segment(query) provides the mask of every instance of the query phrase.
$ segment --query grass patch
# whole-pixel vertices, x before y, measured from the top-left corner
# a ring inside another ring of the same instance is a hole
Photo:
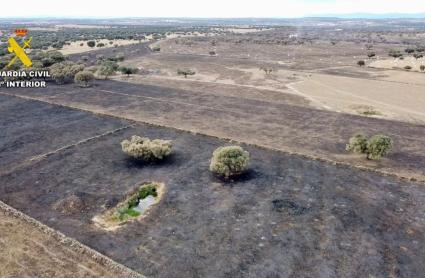
[[[135,195],[129,198],[129,200],[125,202],[122,206],[119,206],[113,216],[113,220],[118,221],[124,221],[128,219],[140,216],[142,214],[136,210],[141,200],[146,199],[149,195],[156,198],[158,195],[156,185],[152,184],[141,186]]]

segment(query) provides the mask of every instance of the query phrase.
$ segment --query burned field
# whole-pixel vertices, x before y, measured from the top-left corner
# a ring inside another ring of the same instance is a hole
[[[212,151],[218,146],[227,145],[228,141],[162,127],[158,127],[31,100],[2,95],[1,113],[2,119],[14,119],[14,125],[2,120],[2,149],[7,145],[8,157],[17,167],[2,171],[0,193],[2,201],[117,261],[149,277],[337,277],[341,276],[364,277],[420,277],[425,270],[422,262],[425,257],[423,212],[425,197],[422,185],[381,176],[372,172],[320,162],[252,146],[242,146],[251,153],[252,160],[248,174],[236,182],[225,183],[215,177],[207,170]],[[146,182],[164,183],[165,190],[161,199],[142,220],[130,222],[116,231],[107,231],[95,225],[91,219],[122,201],[127,193]],[[161,163],[136,163],[122,153],[119,143],[134,134],[174,141],[173,155]],[[37,152],[26,146],[32,142],[13,143],[16,137],[8,136],[24,131],[28,138],[39,138]],[[29,126],[43,126],[43,138]],[[27,159],[44,153],[50,154],[23,164]],[[75,137],[71,138],[63,130],[68,126]],[[76,101],[77,95],[64,93]]]

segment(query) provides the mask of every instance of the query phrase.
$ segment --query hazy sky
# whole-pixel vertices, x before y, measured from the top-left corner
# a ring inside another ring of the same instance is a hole
[[[425,0],[259,0],[255,1],[243,0],[186,0],[182,1],[174,0],[151,0],[147,1],[135,0],[62,0],[3,0],[1,6],[0,17],[54,16],[61,17],[65,16],[74,17],[299,17],[318,14],[365,13],[414,13],[425,12]]]

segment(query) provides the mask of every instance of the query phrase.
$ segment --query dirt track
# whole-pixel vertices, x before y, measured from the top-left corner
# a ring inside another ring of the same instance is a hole
[[[252,158],[250,174],[240,181],[226,185],[212,176],[208,171],[209,156],[216,147],[228,143],[223,140],[139,124],[59,151],[1,177],[0,197],[3,201],[122,263],[148,276],[159,277],[359,277],[419,277],[425,270],[422,262],[425,257],[423,213],[425,201],[423,186],[346,167],[341,167],[247,146]],[[163,199],[143,221],[131,223],[119,231],[111,233],[96,228],[91,221],[92,217],[120,201],[126,192],[145,181],[165,182],[166,192]],[[134,163],[121,152],[119,142],[134,134],[174,140],[174,155],[164,163],[153,165]],[[107,122],[116,123],[116,119],[56,106],[56,116],[67,115],[62,121],[51,124],[43,131],[47,139],[67,137],[58,127],[68,124],[73,113],[84,115],[74,124],[91,126],[92,131],[100,133],[97,123]],[[2,102],[16,101],[15,109],[2,108],[1,117],[11,117],[24,107],[28,115],[36,114],[40,103],[0,95]],[[78,209],[63,210],[57,207],[58,202],[68,200],[72,195],[83,203]],[[34,155],[23,145],[11,144],[11,154],[23,152],[23,158]],[[20,126],[20,121],[5,127],[6,134],[12,134]],[[40,120],[37,116],[24,119],[30,126]],[[1,143],[13,141],[14,137],[3,137]],[[28,136],[36,135],[37,130],[28,130]],[[56,147],[43,150],[49,152]]]

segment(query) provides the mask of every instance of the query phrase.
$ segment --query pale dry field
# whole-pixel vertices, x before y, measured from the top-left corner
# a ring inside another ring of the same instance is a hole
[[[299,82],[290,85],[294,92],[306,96],[325,109],[341,112],[355,114],[405,121],[420,123],[425,121],[425,89],[424,85],[419,85],[379,80],[354,78],[321,74],[315,74]],[[391,76],[386,79],[391,81]]]
[[[87,52],[100,49],[100,48],[96,46],[92,48],[87,45],[87,41],[81,41],[83,40],[79,41],[71,42],[70,45],[64,45],[62,49],[59,50],[62,54],[67,55]],[[101,40],[96,40],[96,45],[99,43],[103,43],[106,45],[105,46],[101,48],[111,48],[115,46],[116,45],[120,46],[139,43],[139,41],[137,40],[111,40],[103,39]],[[108,42],[112,41],[113,43],[111,44]],[[82,42],[83,46],[79,46]]]
[[[381,59],[371,62],[368,66],[373,68],[388,69],[404,69],[404,67],[408,66],[412,67],[411,71],[415,71],[420,72],[420,67],[421,65],[425,65],[425,58],[422,58],[416,59],[413,57],[405,57],[403,60],[391,58]]]

